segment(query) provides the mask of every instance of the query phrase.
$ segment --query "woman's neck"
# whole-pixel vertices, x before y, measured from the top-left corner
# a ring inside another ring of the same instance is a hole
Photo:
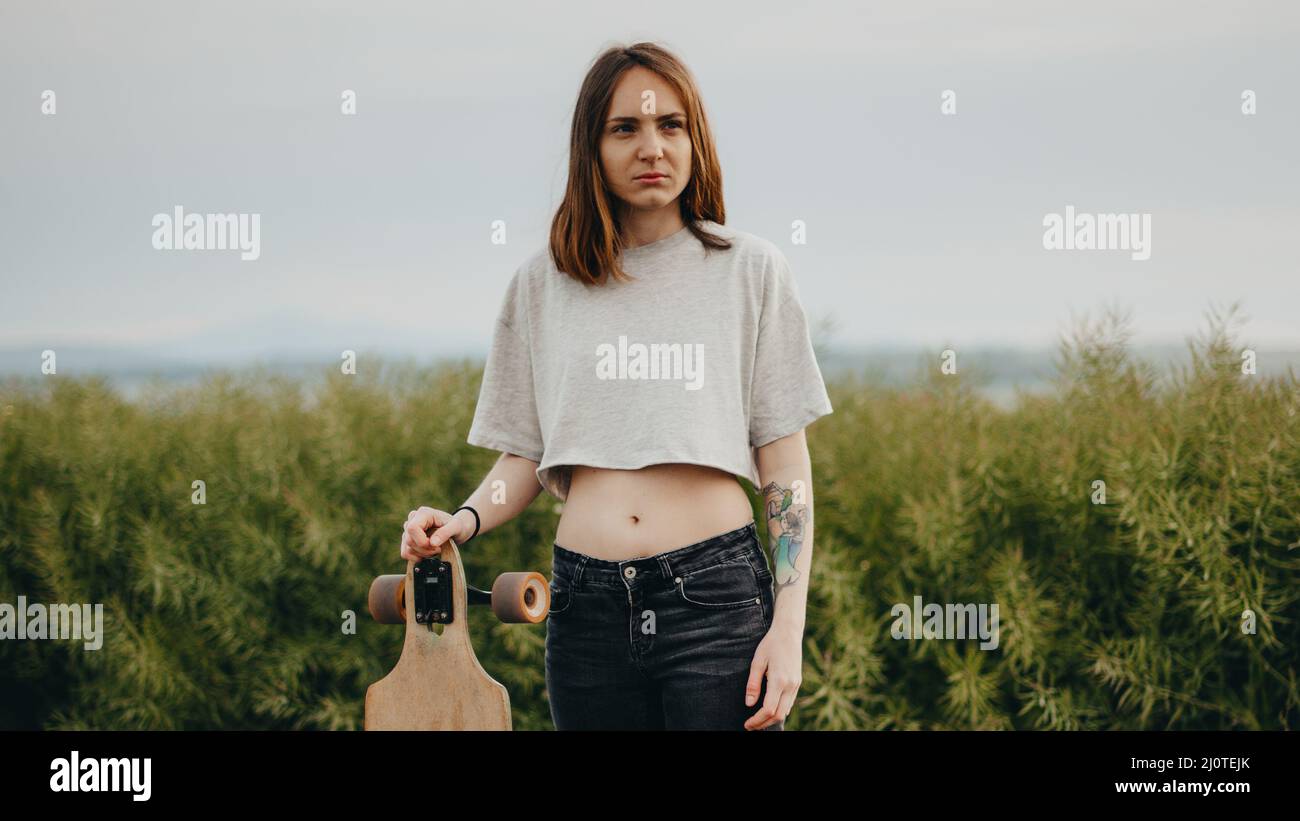
[[[634,212],[624,216],[622,227],[624,247],[631,248],[655,242],[671,235],[685,227],[676,203],[654,212]]]

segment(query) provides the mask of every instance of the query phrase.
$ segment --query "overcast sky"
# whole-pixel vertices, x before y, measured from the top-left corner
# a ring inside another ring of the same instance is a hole
[[[1138,342],[1177,342],[1200,331],[1209,306],[1242,300],[1245,340],[1257,345],[1300,346],[1300,159],[1300,6],[1293,2],[1194,4],[1184,2],[810,3],[770,2],[549,3],[7,2],[0,20],[0,347],[142,344],[163,353],[200,339],[215,351],[265,339],[340,349],[372,346],[431,355],[486,346],[502,290],[518,263],[542,245],[565,179],[568,128],[578,87],[591,60],[608,44],[653,39],[680,54],[697,78],[720,150],[729,225],[768,238],[785,250],[809,315],[833,317],[838,344],[1052,344],[1074,316],[1115,301],[1132,309]],[[237,251],[154,251],[152,218],[179,205],[188,212],[261,214],[261,258],[242,262]],[[1047,251],[1042,218],[1069,205],[1079,212],[1151,214],[1151,258],[1136,262],[1127,251]],[[492,221],[506,221],[509,244],[491,244]],[[339,113],[344,88],[357,94],[356,116]],[[807,223],[808,245],[790,243],[794,220]],[[939,111],[944,89],[956,92],[956,116]],[[1241,114],[1244,89],[1255,91],[1258,114]],[[41,114],[43,91],[55,91],[56,114]]]

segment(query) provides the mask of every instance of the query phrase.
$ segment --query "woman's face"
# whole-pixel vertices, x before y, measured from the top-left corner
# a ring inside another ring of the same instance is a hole
[[[690,180],[692,152],[685,108],[672,86],[657,74],[643,67],[635,66],[624,73],[616,85],[600,142],[600,154],[605,179],[611,192],[629,208],[642,211],[654,211],[673,204]],[[660,174],[657,178],[640,178],[647,173]]]

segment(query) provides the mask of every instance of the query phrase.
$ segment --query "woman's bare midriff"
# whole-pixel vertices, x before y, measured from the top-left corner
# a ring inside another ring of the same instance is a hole
[[[705,466],[673,463],[648,466],[637,470],[621,470],[574,466],[555,541],[562,547],[600,559],[618,561],[646,557],[687,546],[736,529],[755,520],[748,494],[732,474]]]

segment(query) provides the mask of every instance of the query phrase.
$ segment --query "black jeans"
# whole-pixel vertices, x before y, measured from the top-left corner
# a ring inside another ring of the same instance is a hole
[[[766,679],[755,705],[746,707],[744,695],[755,650],[772,623],[774,603],[773,578],[757,535],[756,523],[696,543],[650,557],[615,562],[591,557],[554,544],[550,612],[546,636],[545,671],[551,714],[557,729],[743,729],[744,722],[761,708],[766,694]],[[766,729],[781,730],[784,722],[777,722]]]

